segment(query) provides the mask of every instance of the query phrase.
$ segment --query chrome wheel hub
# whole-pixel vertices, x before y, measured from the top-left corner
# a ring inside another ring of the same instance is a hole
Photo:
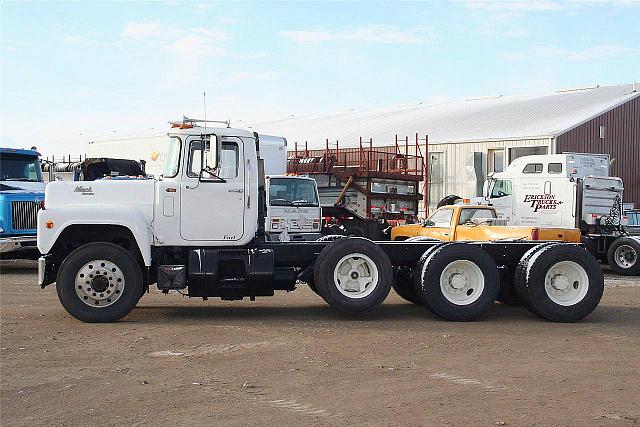
[[[75,282],[75,291],[81,301],[90,306],[95,307],[106,307],[116,302],[122,295],[125,285],[125,281],[123,272],[117,265],[110,261],[106,260],[93,260],[82,266],[76,275]]]

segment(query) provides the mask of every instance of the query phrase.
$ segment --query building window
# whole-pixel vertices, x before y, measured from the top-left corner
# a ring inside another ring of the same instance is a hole
[[[504,149],[488,149],[488,172],[503,172],[505,164],[504,159]]]
[[[434,152],[429,153],[428,174],[428,205],[427,209],[431,210],[436,208],[438,203],[445,195],[445,154],[442,152]]]
[[[526,174],[542,173],[543,171],[543,164],[539,163],[529,163],[531,164],[527,164],[523,170],[523,173]]]
[[[562,163],[549,163],[548,166],[548,172],[553,174],[557,174],[562,173]]]
[[[509,161],[512,162],[516,159],[523,156],[534,155],[546,155],[548,147],[544,146],[534,146],[532,147],[515,147],[509,149]]]

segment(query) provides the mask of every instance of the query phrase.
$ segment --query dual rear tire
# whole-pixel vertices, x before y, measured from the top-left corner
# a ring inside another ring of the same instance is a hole
[[[554,322],[575,322],[584,318],[594,311],[602,297],[604,289],[604,278],[601,267],[595,258],[585,249],[577,245],[561,243],[550,243],[536,246],[525,255],[516,269],[515,286],[520,298],[528,309],[534,313]]]
[[[330,306],[346,313],[360,313],[370,311],[385,300],[391,288],[393,273],[391,263],[387,255],[382,248],[366,238],[355,237],[338,239],[325,247],[316,259],[313,280],[317,292]]]

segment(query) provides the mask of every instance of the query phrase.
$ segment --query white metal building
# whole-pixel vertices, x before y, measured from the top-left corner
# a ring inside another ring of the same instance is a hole
[[[306,141],[308,149],[324,149],[327,138],[334,148],[336,140],[342,148],[359,146],[359,138],[372,139],[375,146],[394,146],[396,136],[414,138],[416,134],[429,136],[430,172],[430,206],[446,194],[457,194],[463,197],[477,196],[487,172],[502,170],[511,160],[524,155],[556,153],[555,141],[558,136],[640,95],[634,84],[566,90],[543,95],[503,96],[462,100],[430,105],[417,104],[357,111],[351,111],[286,118],[281,120],[253,124],[251,128],[261,133],[284,136],[288,139],[290,151],[296,141],[303,149]]]

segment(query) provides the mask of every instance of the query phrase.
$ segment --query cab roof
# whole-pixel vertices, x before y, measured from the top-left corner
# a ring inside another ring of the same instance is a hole
[[[20,155],[34,157],[40,157],[41,155],[38,151],[34,150],[27,149],[7,148],[3,147],[1,148],[0,149],[0,153],[3,154],[7,154]]]
[[[171,128],[167,134],[170,136],[199,136],[203,134],[215,134],[219,136],[240,137],[247,137],[254,138],[254,133],[246,130],[233,128],[208,127],[200,126],[193,126],[186,128],[178,128],[180,127]]]

